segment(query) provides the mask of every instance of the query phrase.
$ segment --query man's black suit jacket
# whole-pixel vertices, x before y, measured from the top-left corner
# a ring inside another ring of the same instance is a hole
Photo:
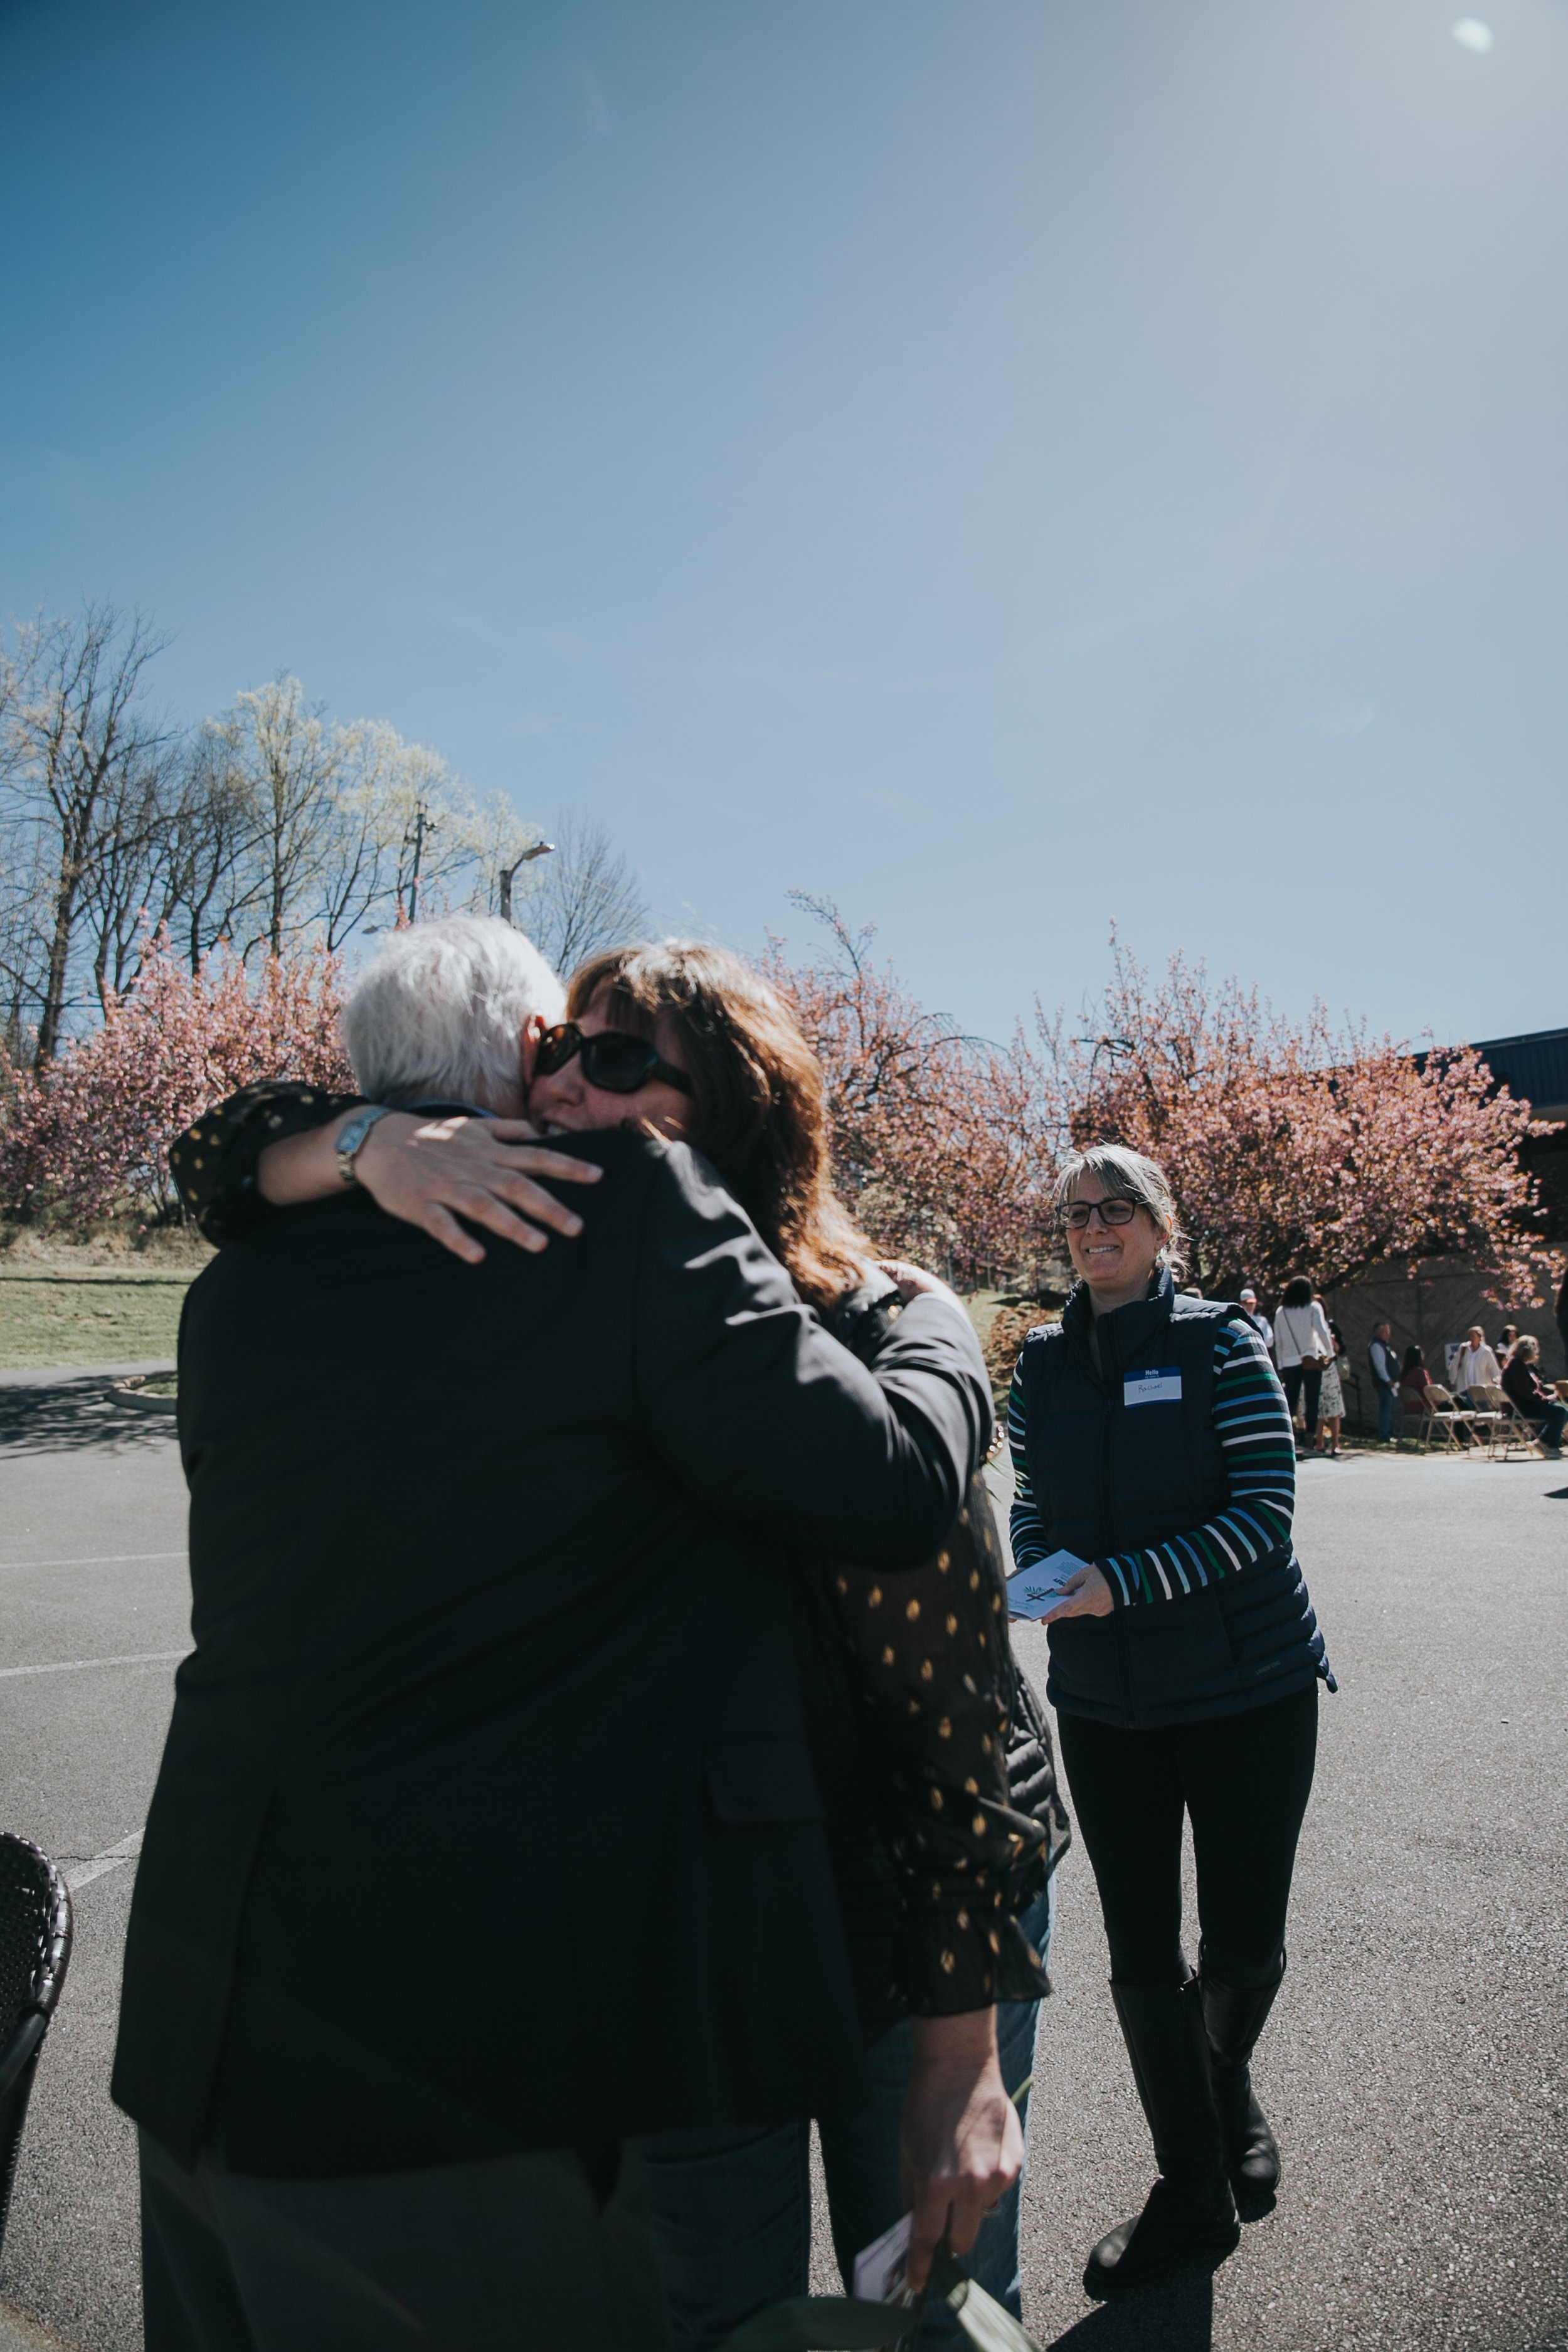
[[[808,1542],[897,1574],[941,1542],[989,1433],[989,1390],[973,1335],[943,1301],[914,1302],[873,1376],[826,1334],[706,1164],[689,1150],[619,1131],[572,1140],[606,1171],[598,1187],[573,1191],[586,1230],[535,1256],[497,1241],[472,1268],[357,1193],[279,1216],[224,1250],[190,1289],[180,1336],[180,1436],[191,1497],[194,1654],[183,1662],[130,1920],[114,2097],[184,2162],[210,2135],[235,2171],[299,2177],[401,2169],[680,2126],[806,2114],[858,2081],[858,2035],[799,1708],[787,1584],[792,1547]]]

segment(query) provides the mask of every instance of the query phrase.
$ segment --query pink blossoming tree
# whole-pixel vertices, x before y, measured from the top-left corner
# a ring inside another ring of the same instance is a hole
[[[109,992],[102,1027],[35,1070],[20,1069],[0,1056],[0,1202],[12,1216],[54,1212],[66,1225],[79,1228],[129,1204],[155,1220],[179,1213],[167,1167],[167,1147],[205,1108],[241,1086],[267,1077],[295,1078],[327,1088],[352,1088],[353,1079],[338,1040],[339,971],[336,960],[318,950],[288,947],[247,967],[223,950],[202,960],[194,973],[160,937],[150,948],[135,982],[123,996]]]
[[[1299,1026],[1279,1019],[1235,980],[1217,983],[1178,954],[1157,982],[1113,939],[1112,977],[1085,1037],[1067,1036],[1062,1017],[1039,1023],[1051,1123],[1065,1141],[1119,1141],[1161,1160],[1172,1179],[1197,1283],[1211,1294],[1237,1286],[1244,1274],[1275,1289],[1298,1272],[1333,1288],[1379,1262],[1464,1255],[1490,1280],[1490,1295],[1505,1305],[1537,1305],[1552,1268],[1535,1181],[1519,1162],[1523,1139],[1550,1130],[1494,1082],[1481,1057],[1467,1046],[1416,1055],[1406,1045],[1331,1026],[1321,1005]]]
[[[794,967],[776,940],[764,971],[790,1003],[825,1067],[836,1184],[870,1236],[887,1254],[927,1263],[967,1287],[1036,1255],[1046,1233],[1050,1159],[1035,1063],[1018,1042],[1008,1049],[965,1037],[909,994],[888,966],[873,959],[871,928],[852,933],[833,904],[798,897],[796,902],[826,925],[829,944],[826,957]]]

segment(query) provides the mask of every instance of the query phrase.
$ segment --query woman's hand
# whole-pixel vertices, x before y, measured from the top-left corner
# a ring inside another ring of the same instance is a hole
[[[484,1248],[457,1220],[462,1217],[531,1252],[547,1247],[550,1230],[570,1239],[582,1231],[582,1218],[531,1178],[541,1176],[568,1182],[598,1182],[601,1168],[540,1145],[535,1129],[527,1121],[455,1117],[430,1119],[395,1111],[375,1124],[355,1159],[358,1181],[387,1213],[420,1227],[466,1263],[478,1264],[486,1255]]]
[[[532,1252],[547,1246],[546,1227],[568,1238],[582,1230],[577,1213],[530,1179],[543,1175],[567,1181],[597,1182],[601,1169],[540,1146],[535,1130],[524,1121],[460,1118],[428,1119],[413,1113],[390,1112],[373,1127],[354,1160],[358,1181],[386,1212],[421,1227],[468,1264],[483,1260],[485,1249],[456,1222],[458,1214]],[[353,1109],[323,1126],[279,1139],[259,1153],[257,1173],[261,1196],[277,1207],[338,1196],[343,1189],[334,1153],[338,1135],[358,1113]]]
[[[927,1270],[908,1262],[895,1261],[877,1261],[878,1270],[897,1285],[902,1302],[907,1305],[917,1296],[937,1296],[948,1300],[962,1312],[966,1312],[960,1298],[948,1284]]]
[[[1072,1616],[1103,1617],[1112,1613],[1114,1603],[1109,1581],[1099,1566],[1092,1563],[1070,1576],[1062,1586],[1064,1600],[1061,1605],[1053,1609],[1039,1621],[1048,1625]]]
[[[932,2255],[944,2234],[955,2255],[971,2251],[984,2216],[1015,2184],[1022,2168],[1023,2143],[1017,2111],[1006,2093],[997,2061],[994,2009],[946,2017],[913,2019],[913,2061],[904,2103],[900,2139],[903,2191],[913,2210],[908,2284],[917,2292],[925,2285]]]

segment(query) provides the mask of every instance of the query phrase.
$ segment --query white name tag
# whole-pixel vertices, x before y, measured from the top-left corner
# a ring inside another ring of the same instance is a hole
[[[1168,1368],[1145,1371],[1124,1379],[1124,1404],[1128,1407],[1159,1402],[1180,1401],[1183,1392],[1180,1368]]]

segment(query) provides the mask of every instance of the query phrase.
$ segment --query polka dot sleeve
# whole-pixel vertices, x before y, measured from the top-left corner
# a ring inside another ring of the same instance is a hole
[[[918,2015],[958,2013],[1005,1999],[1033,1998],[1047,1988],[1039,1959],[1016,1923],[1042,1880],[1046,1831],[1035,1818],[1011,1808],[1006,1770],[1011,1674],[1000,1551],[984,1483],[976,1477],[946,1546],[924,1567],[889,1578],[841,1566],[830,1576],[836,1612],[853,1656],[863,1716],[863,1750],[879,1814],[900,1880],[900,1914],[892,1990]]]
[[[184,1208],[208,1240],[219,1244],[239,1237],[271,1211],[257,1187],[257,1163],[268,1144],[324,1124],[362,1098],[351,1094],[333,1094],[296,1082],[274,1081],[246,1087],[203,1114],[170,1148],[169,1167]]]

